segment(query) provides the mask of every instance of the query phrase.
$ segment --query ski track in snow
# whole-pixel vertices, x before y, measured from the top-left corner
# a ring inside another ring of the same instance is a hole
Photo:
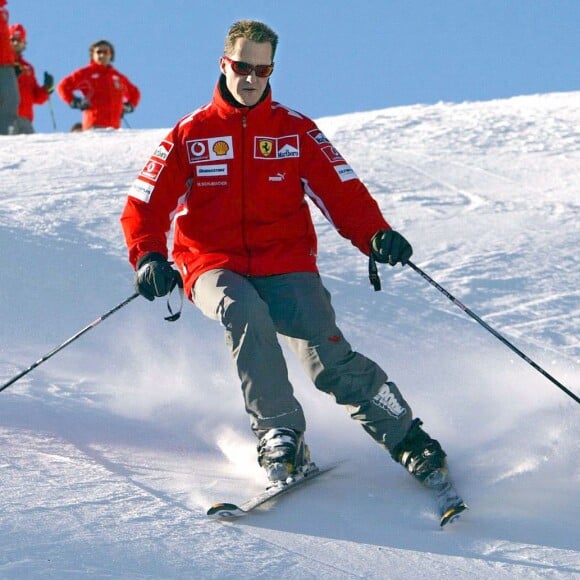
[[[369,290],[366,260],[314,210],[322,276],[331,291],[339,322],[355,348],[384,364],[430,432],[445,444],[454,478],[472,510],[443,532],[438,529],[433,498],[416,484],[327,397],[315,392],[291,357],[288,368],[309,420],[308,440],[316,462],[343,461],[336,470],[241,522],[226,523],[207,520],[204,512],[213,501],[241,501],[264,485],[221,330],[187,304],[180,323],[164,323],[165,302],[135,301],[0,395],[1,578],[412,578],[580,578],[578,406],[409,269],[381,269],[384,292]],[[579,333],[578,194],[580,155],[578,92],[485,102],[396,108],[322,119],[318,123],[367,184],[392,225],[412,241],[418,266],[578,394]],[[118,220],[128,187],[166,129],[23,136],[1,139],[0,156],[0,242],[3,277],[0,374],[2,383],[134,291]]]

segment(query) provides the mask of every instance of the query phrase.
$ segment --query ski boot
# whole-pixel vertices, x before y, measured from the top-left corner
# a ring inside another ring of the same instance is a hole
[[[422,484],[435,492],[438,504],[440,516],[440,525],[443,526],[457,518],[461,512],[468,508],[455,489],[450,479],[446,459],[446,454],[437,440],[431,438],[421,427],[422,423],[420,419],[415,419],[405,437],[392,451],[392,457],[404,467]]]
[[[258,462],[265,470],[268,478],[273,485],[282,484],[289,480],[300,471],[307,471],[311,465],[309,450],[303,439],[303,434],[289,428],[274,428],[262,433],[258,446]]]
[[[437,440],[433,439],[421,428],[422,422],[420,419],[415,419],[404,438],[392,451],[392,457],[410,472],[415,478],[428,487],[431,480],[435,480],[440,476],[442,472],[447,470],[446,459],[446,455]]]

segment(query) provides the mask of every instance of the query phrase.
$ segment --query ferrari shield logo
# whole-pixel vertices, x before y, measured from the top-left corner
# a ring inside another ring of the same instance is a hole
[[[274,148],[274,145],[272,140],[262,139],[260,139],[258,143],[259,148],[260,152],[264,157],[268,157],[271,155]]]

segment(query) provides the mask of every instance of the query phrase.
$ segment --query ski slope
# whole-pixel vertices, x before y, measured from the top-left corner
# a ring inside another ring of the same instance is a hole
[[[332,295],[340,326],[356,349],[379,361],[447,452],[452,473],[471,510],[443,532],[438,529],[434,501],[328,397],[315,390],[289,355],[290,373],[309,420],[307,440],[319,465],[341,462],[338,468],[243,522],[223,523],[207,520],[204,510],[215,501],[241,502],[264,485],[237,380],[219,327],[187,303],[179,322],[167,323],[166,301],[135,300],[0,394],[0,578],[121,578],[126,579],[221,578],[395,578],[580,578],[580,407],[466,315],[409,268],[380,267],[384,291],[373,293],[367,278],[367,261],[313,209],[320,242],[320,271]],[[321,119],[318,123],[371,189],[391,224],[413,242],[415,263],[576,394],[580,394],[580,262],[579,257],[580,93],[560,93],[485,102],[402,107]],[[118,219],[129,186],[166,129],[0,137],[0,384],[5,382],[134,292]]]

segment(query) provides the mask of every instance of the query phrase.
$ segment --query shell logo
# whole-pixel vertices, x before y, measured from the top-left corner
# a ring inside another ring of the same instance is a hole
[[[229,146],[226,141],[220,140],[215,142],[212,148],[213,152],[218,156],[222,156],[227,154],[229,150]]]

